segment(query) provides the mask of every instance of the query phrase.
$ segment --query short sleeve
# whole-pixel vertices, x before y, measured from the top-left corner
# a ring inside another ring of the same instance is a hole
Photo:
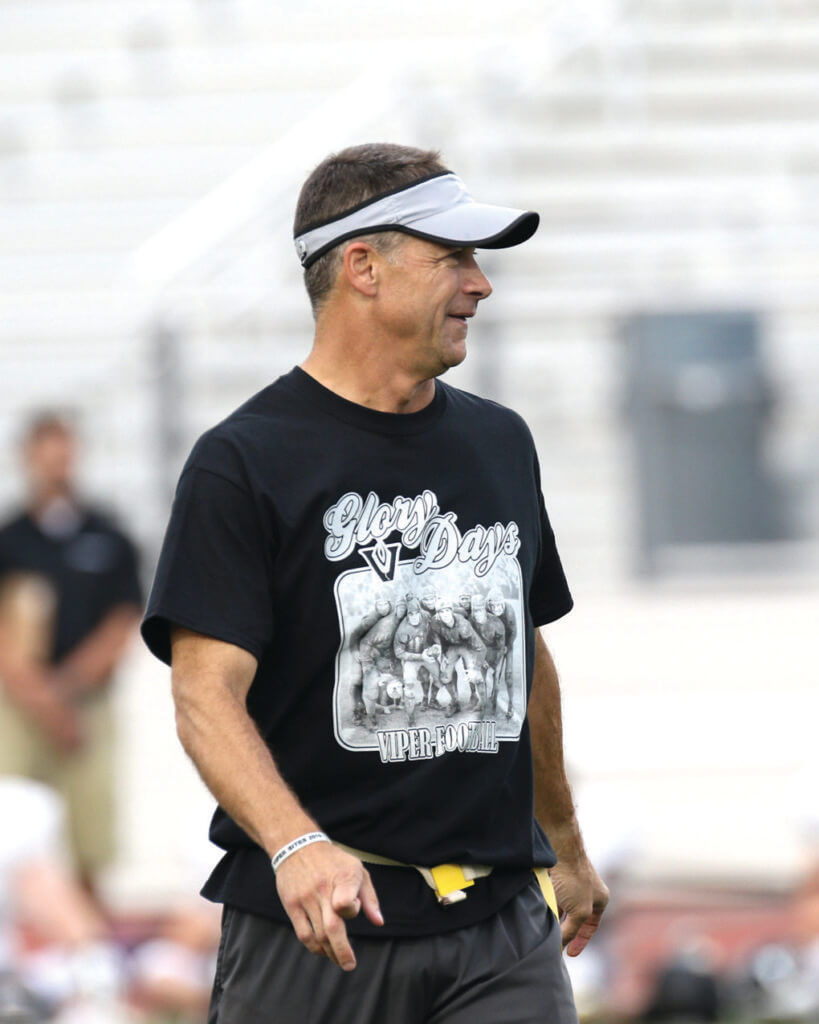
[[[13,568],[13,561],[10,553],[13,546],[12,528],[11,524],[6,524],[0,528],[0,579],[9,573]]]
[[[573,606],[573,601],[557,548],[554,533],[547,512],[541,489],[539,464],[535,456],[535,472],[540,522],[540,554],[530,590],[529,604],[533,622],[536,627],[556,620],[569,612]]]
[[[184,471],[178,486],[142,628],[142,636],[150,650],[163,661],[170,664],[170,626],[177,625],[240,646],[259,658],[272,639],[273,623],[271,592],[268,570],[271,541],[265,534],[253,497],[245,488],[214,471],[193,466]]]

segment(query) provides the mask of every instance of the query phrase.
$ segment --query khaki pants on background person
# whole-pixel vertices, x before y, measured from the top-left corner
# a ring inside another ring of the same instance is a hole
[[[115,852],[114,814],[114,718],[111,692],[105,689],[86,695],[78,705],[85,741],[80,749],[69,752],[58,750],[6,694],[0,677],[0,774],[22,776],[48,785],[63,797],[67,810],[67,831],[75,868],[88,880],[113,860]],[[52,584],[45,576],[32,572],[15,572],[7,575],[0,585],[0,623],[7,657],[20,663],[45,664],[52,645],[56,596]]]
[[[55,749],[33,722],[14,705],[0,687],[0,774],[24,776],[49,785],[64,798],[67,808],[67,831],[76,868],[86,877],[92,877],[111,862],[115,853],[114,790],[114,720],[112,696],[109,692],[99,692],[85,699],[80,709],[86,740],[82,748],[68,753]]]

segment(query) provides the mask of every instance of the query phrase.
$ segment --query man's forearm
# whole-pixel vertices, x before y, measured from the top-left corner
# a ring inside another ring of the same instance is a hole
[[[245,698],[256,662],[246,653],[245,677],[232,687],[224,684],[227,674],[219,662],[220,646],[201,639],[186,643],[186,636],[174,640],[173,679],[177,729],[180,741],[208,787],[223,809],[271,856],[292,839],[318,827],[280,775],[271,753],[247,712]]]
[[[179,738],[221,807],[272,857],[295,838],[318,829],[317,825],[280,775],[269,750],[248,714],[245,701],[258,665],[254,656],[241,648],[179,628],[172,631],[172,678]],[[358,914],[362,909],[372,924],[383,925],[375,889],[361,861],[330,843],[319,842],[305,846],[279,866],[276,876],[277,891],[299,940],[313,953],[326,955],[345,970],[353,969],[356,961],[343,921]]]
[[[550,872],[561,913],[561,936],[570,956],[579,955],[596,930],[609,897],[607,889],[587,857],[577,820],[572,796],[564,766],[560,688],[554,663],[540,634],[536,631],[533,682],[528,711],[533,751],[535,815],[546,831],[559,860]]]
[[[233,697],[214,703],[210,710],[194,709],[177,713],[177,726],[180,739],[208,787],[224,810],[271,856],[294,837],[317,829],[317,825],[304,809],[280,775],[270,752],[243,708]]]
[[[532,689],[528,709],[528,718],[532,742],[534,779],[534,808],[536,818],[546,832],[560,859],[569,860],[584,855],[583,843],[576,817],[573,799],[564,764],[561,696],[557,672],[552,658],[540,634],[537,630],[535,636],[535,654]]]

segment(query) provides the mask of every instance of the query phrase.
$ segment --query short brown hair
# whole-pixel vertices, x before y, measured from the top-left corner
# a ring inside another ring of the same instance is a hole
[[[318,165],[304,183],[297,203],[294,224],[294,235],[299,235],[317,225],[341,216],[348,210],[382,193],[408,185],[416,181],[447,170],[436,151],[387,143],[371,143],[346,148],[329,156]],[[315,315],[332,288],[340,267],[342,249],[337,245],[324,254],[304,271],[304,282]],[[383,251],[389,251],[396,243],[396,231],[363,236]]]
[[[57,435],[68,437],[74,437],[76,433],[76,426],[74,422],[74,417],[70,412],[57,409],[41,409],[31,414],[28,418],[23,427],[21,438],[23,444],[35,443],[48,436]]]

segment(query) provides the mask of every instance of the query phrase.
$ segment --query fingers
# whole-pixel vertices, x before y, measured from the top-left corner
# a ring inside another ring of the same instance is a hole
[[[326,956],[345,971],[354,970],[356,963],[355,956],[347,935],[345,921],[358,915],[363,906],[367,917],[373,924],[383,924],[377,898],[370,878],[360,861],[325,844],[315,844],[289,858],[277,873],[277,884],[282,903],[290,918],[297,937],[311,953]]]
[[[561,930],[562,944],[569,956],[578,956],[585,948],[599,926],[603,912],[609,900],[609,891],[590,863],[586,862],[582,871],[560,870],[560,865],[551,873],[560,907],[565,912],[561,920]]]
[[[591,913],[591,905],[589,905],[587,912],[582,908],[576,908],[566,913],[561,921],[561,930],[562,944],[564,948],[574,940]]]
[[[350,879],[334,887],[331,900],[332,909],[343,919],[350,919],[356,917],[361,908],[361,902],[358,897],[359,885],[357,880]]]
[[[375,891],[368,873],[362,869],[362,877],[358,879],[348,879],[335,885],[329,904],[324,903],[322,918],[324,937],[322,944],[328,956],[344,970],[353,970],[356,964],[355,957],[349,942],[343,920],[356,917],[364,905],[366,917],[375,924],[382,925],[383,921]]]
[[[296,936],[311,953],[326,957],[345,971],[353,970],[356,964],[354,953],[347,937],[345,925],[339,916],[335,914],[327,901],[314,900],[304,909],[295,907],[289,913]]]
[[[589,916],[580,926],[573,937],[569,940],[564,940],[564,945],[568,956],[575,957],[579,955],[585,948],[591,938],[599,926],[601,914],[596,913]]]
[[[384,922],[376,892],[372,883],[369,873],[365,869],[360,892],[361,902],[365,915],[371,923],[377,926],[382,926]]]
[[[355,968],[356,963],[354,954],[348,939],[344,922],[334,910],[329,898],[317,894],[311,898],[305,898],[300,905],[289,905],[285,906],[297,937],[311,953],[324,956],[347,972]]]
[[[349,942],[344,922],[332,908],[330,903],[325,902],[322,907],[323,940],[322,945],[327,956],[345,971],[352,971],[356,965],[355,955]]]
[[[298,908],[288,911],[296,936],[310,952],[319,955],[324,955],[324,951],[321,944],[317,938],[310,920],[305,912]]]
[[[600,924],[603,912],[609,901],[609,891],[598,877],[594,881],[593,896],[593,903],[588,913],[580,913],[568,916],[561,926],[564,946],[568,955],[573,957],[577,956],[584,950]]]
[[[79,723],[73,715],[67,714],[54,721],[50,721],[47,725],[46,730],[54,746],[63,752],[70,753],[82,747],[84,739]]]

